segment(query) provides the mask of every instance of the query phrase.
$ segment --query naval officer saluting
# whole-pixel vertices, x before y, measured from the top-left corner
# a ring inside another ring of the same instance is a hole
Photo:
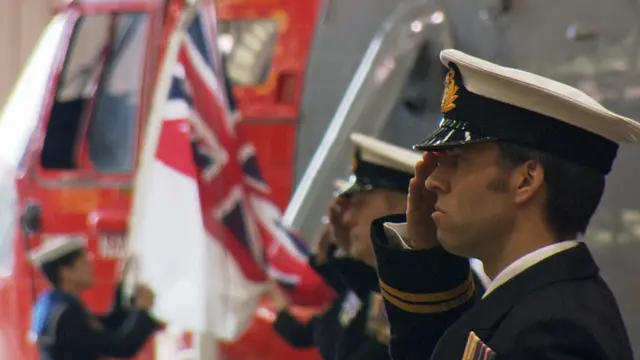
[[[587,246],[576,240],[585,231],[599,203],[620,142],[637,142],[640,137],[640,123],[611,112],[577,89],[530,73],[499,66],[454,50],[444,50],[439,57],[449,69],[442,104],[443,118],[437,131],[414,148],[426,152],[416,166],[416,174],[410,186],[407,214],[378,219],[371,226],[382,292],[391,327],[391,352],[394,359],[472,360],[487,359],[524,360],[567,360],[572,359],[633,360],[632,350],[615,298],[602,278]],[[491,281],[481,301],[474,301],[467,290],[471,285],[467,257],[480,258]]]
[[[420,153],[396,146],[363,134],[353,133],[349,136],[355,146],[351,174],[348,182],[340,185],[329,211],[329,233],[322,238],[325,246],[319,245],[317,253],[310,260],[310,264],[336,292],[337,296],[330,308],[304,325],[289,313],[286,297],[277,287],[271,287],[269,294],[278,312],[274,328],[286,341],[295,347],[317,346],[324,360],[389,360],[389,327],[381,297],[370,233],[371,222],[376,218],[406,210],[409,183],[414,173],[414,165],[421,157]],[[479,297],[484,292],[483,281],[484,275],[481,268],[475,267],[476,289]]]
[[[355,148],[349,181],[338,184],[335,198],[329,208],[327,228],[317,245],[316,254],[310,258],[310,265],[333,289],[337,295],[333,302],[326,310],[315,316],[304,326],[289,312],[287,299],[277,287],[271,289],[269,294],[278,314],[273,326],[283,339],[295,347],[317,346],[323,360],[389,360],[389,329],[379,288],[370,236],[370,227],[372,220],[378,217],[404,211],[406,207],[407,191],[415,162],[421,157],[420,153],[399,147],[362,134],[352,133],[350,138]]]
[[[86,251],[84,240],[59,237],[46,242],[31,253],[31,261],[39,267],[53,288],[40,296],[33,308],[31,331],[36,340],[41,360],[95,360],[104,357],[126,358],[134,356],[160,325],[148,312],[153,304],[154,295],[148,287],[140,286],[136,294],[134,307],[125,310],[120,304],[119,291],[117,291],[112,312],[103,316],[95,316],[81,303],[80,294],[94,284],[93,267]]]

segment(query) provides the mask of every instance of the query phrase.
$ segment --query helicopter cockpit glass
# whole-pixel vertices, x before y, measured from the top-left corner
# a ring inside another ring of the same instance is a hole
[[[219,47],[226,57],[226,69],[232,82],[238,85],[259,85],[266,81],[271,70],[279,28],[278,20],[264,19],[256,19],[254,20],[233,20],[219,21],[218,30],[218,43]]]
[[[148,26],[147,13],[124,13],[114,14],[106,13],[84,16],[76,23],[59,81],[42,152],[42,164],[45,169],[76,169],[86,162],[98,172],[126,173],[132,169],[138,115]]]
[[[115,36],[111,45],[111,55],[107,60],[103,77],[104,85],[97,94],[95,107],[89,126],[88,139],[90,158],[95,168],[99,171],[122,172],[130,171],[132,167],[134,139],[142,79],[143,62],[146,43],[147,18],[138,14],[130,14],[118,18]]]

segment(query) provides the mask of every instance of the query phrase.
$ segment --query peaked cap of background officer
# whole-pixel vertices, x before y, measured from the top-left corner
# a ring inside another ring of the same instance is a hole
[[[441,52],[440,60],[450,70],[446,76],[442,105],[443,117],[438,130],[413,148],[422,151],[437,151],[461,145],[492,141],[509,142],[541,151],[592,169],[604,175],[609,174],[618,150],[618,143],[634,143],[640,140],[640,123],[612,112],[578,89],[528,72],[500,66],[449,48]]]
[[[32,263],[37,266],[40,267],[47,265],[75,252],[86,250],[86,243],[83,238],[74,237],[60,236],[48,240],[34,250],[30,252],[30,258]]]
[[[421,159],[421,154],[411,150],[396,146],[363,134],[353,133],[350,137],[355,146],[352,168],[352,172],[347,182],[336,192],[336,196],[347,196],[359,192],[377,189],[385,189],[403,193],[407,193],[410,180],[414,175],[415,164]]]

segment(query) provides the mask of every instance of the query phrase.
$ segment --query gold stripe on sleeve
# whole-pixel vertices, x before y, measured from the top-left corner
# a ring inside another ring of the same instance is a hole
[[[473,277],[470,271],[469,277],[461,284],[452,289],[443,292],[427,293],[410,293],[399,290],[392,287],[380,280],[380,286],[382,290],[399,299],[410,302],[438,302],[447,301],[458,297],[466,292],[470,284],[473,284]]]
[[[385,300],[402,310],[413,313],[428,314],[442,313],[458,307],[464,304],[475,295],[474,294],[475,287],[472,281],[467,287],[464,292],[457,297],[444,302],[428,304],[412,303],[407,302],[394,296],[384,289],[381,289],[381,293]]]

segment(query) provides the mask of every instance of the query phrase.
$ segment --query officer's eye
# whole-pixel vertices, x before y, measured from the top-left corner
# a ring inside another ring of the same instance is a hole
[[[441,166],[457,166],[461,158],[461,154],[452,152],[448,152],[442,156],[438,158],[438,165]]]

